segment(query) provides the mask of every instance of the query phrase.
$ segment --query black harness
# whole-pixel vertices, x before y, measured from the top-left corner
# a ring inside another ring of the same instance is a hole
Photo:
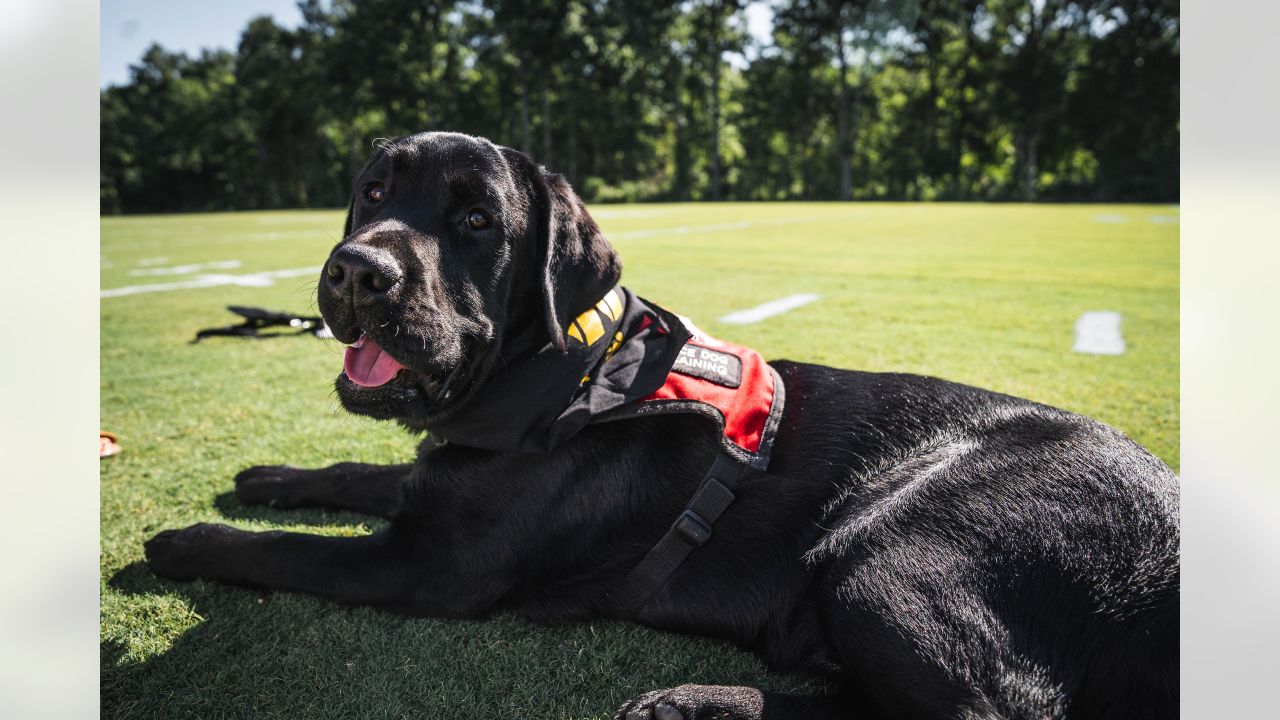
[[[711,418],[720,428],[720,450],[692,498],[664,536],[605,599],[616,616],[631,616],[667,582],[687,556],[710,540],[715,522],[734,500],[737,486],[747,468],[765,470],[783,410],[784,392],[781,378],[755,351],[700,335],[678,316],[618,286],[571,323],[566,335],[567,352],[548,345],[528,357],[512,359],[440,428],[431,428],[434,438],[465,446],[505,452],[546,453],[560,446],[588,424],[662,413],[695,413]]]
[[[711,540],[714,523],[736,498],[734,492],[747,466],[722,451],[717,454],[710,470],[686,507],[666,533],[617,587],[606,594],[606,604],[610,611],[620,617],[631,617],[657,592],[667,583],[690,553]]]

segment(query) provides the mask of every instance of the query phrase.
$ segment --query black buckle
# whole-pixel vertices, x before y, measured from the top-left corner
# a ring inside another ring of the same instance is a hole
[[[691,509],[685,509],[672,527],[678,532],[680,536],[695,547],[699,547],[710,539],[712,532],[712,527],[700,516]]]

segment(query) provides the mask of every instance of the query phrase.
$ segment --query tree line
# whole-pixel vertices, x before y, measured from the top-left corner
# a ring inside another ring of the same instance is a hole
[[[300,26],[285,29],[266,16],[249,21],[234,50],[208,49],[194,57],[153,45],[131,69],[128,83],[101,90],[101,208],[104,213],[332,206],[346,204],[352,181],[376,140],[431,129],[468,132],[525,150],[550,170],[563,173],[589,201],[698,200],[847,200],[852,199],[1177,201],[1179,184],[1179,25],[1177,0],[772,0],[772,38],[762,43],[747,31],[747,3],[742,0],[487,0],[442,3],[417,0],[302,0]]]

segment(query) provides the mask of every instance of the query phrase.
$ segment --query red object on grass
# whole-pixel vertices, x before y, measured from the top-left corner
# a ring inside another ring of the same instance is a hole
[[[118,438],[115,434],[107,431],[100,431],[100,458],[106,458],[117,454],[121,452],[123,448],[117,443]]]

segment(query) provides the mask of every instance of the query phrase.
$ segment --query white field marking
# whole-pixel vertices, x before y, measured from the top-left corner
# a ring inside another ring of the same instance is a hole
[[[1121,313],[1113,311],[1084,312],[1075,322],[1075,341],[1072,351],[1079,353],[1101,355],[1123,355],[1126,349],[1121,332]]]
[[[590,211],[591,217],[608,219],[619,218],[645,218],[669,215],[673,211],[667,210],[637,209],[623,209],[597,208]]]
[[[238,275],[215,274],[199,275],[192,279],[176,282],[128,286],[103,290],[99,293],[101,298],[116,297],[143,293],[206,288],[227,285],[250,287],[271,287],[277,279],[319,274],[321,267],[312,267],[276,270]]]
[[[1157,224],[1179,224],[1179,217],[1174,215],[1154,215],[1149,218],[1150,222]]]
[[[1106,223],[1110,223],[1114,224],[1127,222],[1127,218],[1125,216],[1116,214],[1100,214],[1094,216],[1095,222]]]
[[[694,233],[744,229],[751,226],[752,222],[744,221],[739,222],[694,226],[677,226],[677,227],[630,231],[608,234],[610,238],[631,239],[675,235],[684,235]]]
[[[319,229],[307,231],[287,231],[252,233],[234,233],[200,237],[196,236],[159,238],[132,242],[124,241],[110,241],[106,246],[111,252],[144,250],[162,246],[169,248],[177,246],[188,246],[198,244],[202,246],[251,242],[270,242],[288,238],[303,237],[326,239],[337,242],[341,235],[339,227],[337,232]],[[168,258],[152,258],[151,266],[168,263]]]
[[[818,300],[820,296],[813,294],[797,294],[764,303],[755,307],[733,312],[719,318],[719,322],[729,324],[752,324],[773,316],[787,312]]]
[[[314,230],[275,231],[269,232],[247,233],[240,233],[226,236],[227,241],[272,241],[281,239],[301,237],[312,237],[327,234],[329,230],[323,230],[318,229]]]
[[[818,217],[816,218],[781,218],[764,221],[740,221],[732,223],[726,223],[690,226],[681,226],[630,231],[615,233],[606,233],[610,239],[630,239],[717,232],[743,229],[758,226],[793,225],[826,222],[843,222],[848,218],[830,217]]]
[[[173,266],[136,269],[129,271],[130,276],[154,276],[190,274],[202,270],[223,270],[239,268],[242,263],[238,260],[224,260]]]
[[[152,267],[162,265],[169,261],[169,257],[153,257],[151,258],[146,258],[140,259],[137,263],[139,267]]]
[[[308,213],[295,216],[269,216],[256,218],[255,223],[263,225],[294,224],[308,223],[317,224],[334,224],[332,217],[320,215],[312,215]],[[345,211],[345,207],[341,209],[335,208],[335,210]]]

